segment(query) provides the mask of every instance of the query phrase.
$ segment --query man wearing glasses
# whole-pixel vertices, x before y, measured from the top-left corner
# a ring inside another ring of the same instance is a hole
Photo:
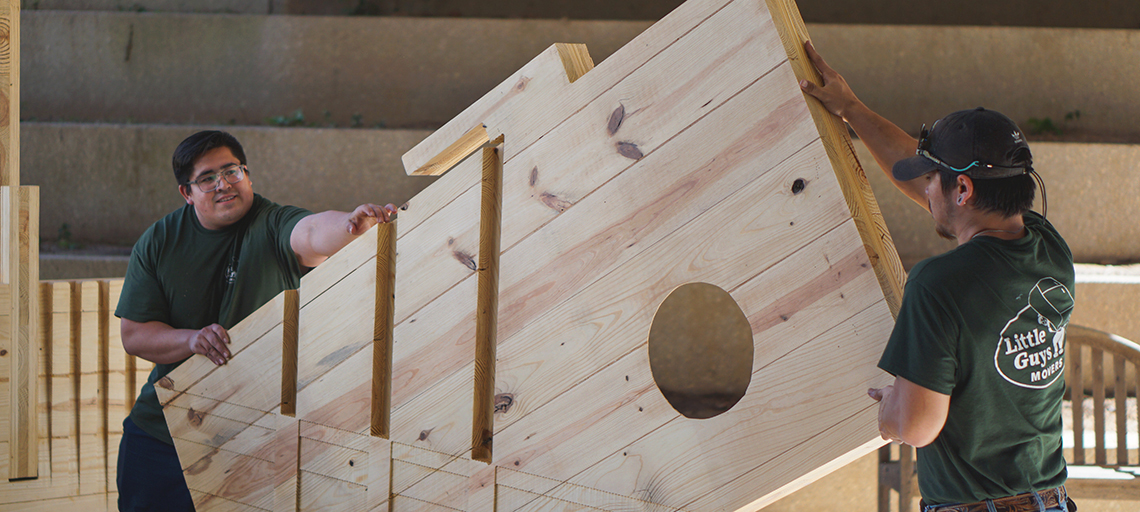
[[[388,222],[395,213],[394,205],[363,204],[351,212],[328,211],[317,214],[295,207],[278,205],[254,193],[244,151],[235,137],[220,131],[202,131],[187,138],[174,150],[173,171],[186,205],[153,224],[134,245],[116,315],[121,318],[122,343],[129,354],[157,363],[125,423],[120,447],[117,478],[120,510],[192,511],[194,507],[154,387],[154,383],[196,353],[221,366],[230,359],[228,330],[285,289],[297,289],[301,276],[379,222]]]
[[[851,126],[898,189],[932,214],[938,234],[959,243],[957,249],[921,261],[910,270],[897,322],[878,365],[896,377],[893,385],[867,391],[879,404],[879,426],[882,438],[918,447],[918,477],[924,512],[1076,511],[1063,488],[1067,474],[1061,443],[1065,329],[1073,304],[1074,272],[1072,254],[1062,238],[1043,216],[1031,211],[1035,188],[1031,154],[1016,124],[1005,115],[983,109],[954,112],[923,131],[918,141],[861,103],[842,77],[807,43],[804,48],[822,76],[823,86],[801,81],[802,89]]]

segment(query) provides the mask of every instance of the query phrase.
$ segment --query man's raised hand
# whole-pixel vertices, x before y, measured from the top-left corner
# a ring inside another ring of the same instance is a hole
[[[346,225],[348,233],[355,236],[362,234],[376,224],[390,222],[396,215],[397,208],[391,203],[381,206],[369,203],[358,206],[351,214]]]

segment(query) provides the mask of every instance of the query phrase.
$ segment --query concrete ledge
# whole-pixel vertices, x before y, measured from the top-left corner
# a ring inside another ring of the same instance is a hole
[[[67,222],[74,242],[130,246],[157,219],[184,204],[176,186],[169,160],[178,142],[205,126],[121,125],[92,125],[57,123],[21,123],[21,183],[40,186],[41,240],[54,240],[61,225]],[[402,204],[433,181],[432,177],[407,177],[398,157],[425,137],[427,131],[395,130],[223,127],[243,142],[255,191],[276,202],[301,206],[316,211],[330,209],[347,210],[366,202]]]
[[[1033,28],[815,25],[809,27],[813,41],[832,67],[843,73],[854,90],[867,105],[908,131],[916,134],[923,123],[928,124],[953,111],[982,106],[1003,112],[1027,129],[1028,118],[1049,119],[1062,129],[1062,136],[1091,142],[1122,141],[1140,142],[1140,129],[1135,121],[1140,115],[1140,102],[1132,91],[1140,80],[1140,30],[1094,30]],[[1080,119],[1065,123],[1065,114],[1080,110]]]
[[[1109,266],[1077,265],[1077,288],[1075,292],[1076,301],[1070,323],[1088,327],[1120,336],[1135,342],[1140,339],[1140,265],[1118,266]]]
[[[1140,144],[1100,144],[1037,142],[1030,141],[1035,166],[1045,182],[1048,199],[1047,219],[1065,236],[1077,262],[1108,264],[1137,262],[1140,258],[1140,224],[1135,219],[1140,218],[1140,201],[1135,197],[1140,189],[1140,173],[1136,172],[1136,162],[1140,161]],[[895,189],[861,142],[855,141],[857,154],[869,179],[904,266],[909,268],[922,259],[952,249],[956,244],[936,236],[930,215]],[[1039,211],[1041,203],[1039,193],[1036,205]]]
[[[341,15],[352,13],[389,16],[394,15],[440,17],[642,20],[658,20],[680,4],[683,0],[646,0],[619,2],[608,0],[578,0],[571,2],[536,2],[532,0],[500,0],[493,2],[469,0],[103,0],[22,0],[23,9],[98,10],[107,11],[141,9],[150,12],[228,12],[232,13]],[[965,0],[949,3],[932,0],[801,0],[797,3],[804,19],[810,23],[961,25],[1108,28],[1140,28],[1140,4],[1132,0],[1088,0],[1084,2],[1027,0]]]
[[[257,125],[302,109],[307,123],[349,125],[355,121],[366,126],[430,128],[440,126],[554,42],[585,42],[597,63],[651,25],[645,22],[352,17],[148,14],[101,12],[33,11],[24,13],[22,24],[22,117],[44,121],[183,123]],[[1140,103],[1131,92],[1140,80],[1140,30],[1105,30],[969,27],[810,25],[817,46],[870,106],[911,132],[951,111],[982,105],[1002,111],[1023,124],[1029,118],[1049,118],[1069,134],[1097,141],[1140,140]],[[1063,124],[1066,113],[1081,111],[1080,119]]]
[[[81,279],[104,278],[121,278],[125,276],[130,256],[100,256],[41,254],[39,261],[40,280]]]

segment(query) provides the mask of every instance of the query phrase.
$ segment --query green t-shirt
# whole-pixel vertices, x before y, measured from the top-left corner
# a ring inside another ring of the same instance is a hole
[[[298,220],[312,213],[302,208],[278,205],[255,194],[252,208],[238,223],[219,230],[208,230],[200,224],[192,206],[188,205],[169,214],[154,224],[139,238],[133,249],[122,293],[114,315],[137,322],[159,321],[178,329],[199,329],[216,322],[228,330],[284,290],[298,288],[301,276],[308,270],[300,265],[291,247],[290,236]],[[156,364],[131,411],[130,418],[139,427],[156,438],[173,445],[153,384],[186,360],[171,364]]]
[[[1062,450],[1061,402],[1064,391],[1064,333],[1073,305],[1074,271],[1071,251],[1052,225],[1035,212],[1024,214],[1027,235],[1014,241],[980,236],[948,252],[922,261],[910,271],[897,323],[879,363],[881,369],[928,389],[950,396],[949,414],[941,432],[932,444],[917,450],[920,493],[928,505],[967,503],[1061,486],[1067,476]]]

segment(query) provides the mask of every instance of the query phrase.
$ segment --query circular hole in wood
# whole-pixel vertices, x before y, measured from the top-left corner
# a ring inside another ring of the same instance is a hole
[[[668,402],[679,412],[688,418],[703,419],[714,417],[729,410],[744,396],[751,379],[753,356],[753,340],[751,328],[745,314],[727,291],[707,283],[688,283],[677,288],[665,299],[656,312],[650,329],[648,347],[652,378]]]

